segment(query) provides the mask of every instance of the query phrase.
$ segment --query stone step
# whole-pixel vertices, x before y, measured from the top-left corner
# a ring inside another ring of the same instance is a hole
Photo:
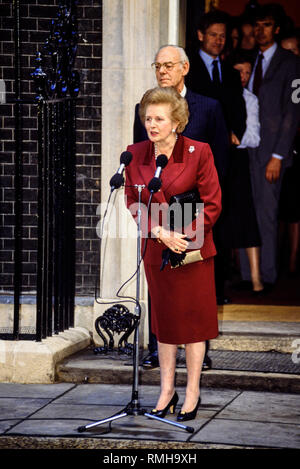
[[[228,319],[228,313],[225,319],[219,320],[220,335],[215,339],[210,341],[210,350],[209,354],[213,362],[213,368],[202,374],[202,385],[211,387],[288,392],[300,393],[300,323],[289,321],[293,315],[286,315],[289,319],[285,322],[265,320],[245,321],[245,315],[240,314],[241,321]],[[56,377],[57,381],[80,383],[131,384],[133,377],[133,368],[131,356],[118,355],[117,351],[107,355],[101,355],[93,353],[94,345],[85,350],[67,358],[56,367]],[[160,381],[159,368],[151,370],[146,370],[139,366],[139,380],[141,384],[152,384],[159,385]],[[186,385],[186,373],[183,346],[178,351],[176,377],[176,385]],[[141,351],[141,358],[145,355],[146,351]],[[274,312],[267,319],[274,318]],[[259,316],[260,319],[266,319],[266,316]]]
[[[276,352],[242,352],[220,351],[210,351],[210,355],[213,365],[212,369],[202,373],[201,384],[206,387],[226,388],[248,390],[282,392],[300,393],[300,360],[294,360],[290,354],[283,354]],[[66,359],[57,366],[56,380],[60,382],[85,383],[120,384],[131,384],[133,380],[133,366],[131,357],[118,355],[117,352],[104,356],[93,354],[94,349],[90,348]],[[159,368],[146,370],[139,366],[139,383],[145,385],[160,385],[160,375]],[[176,386],[186,386],[186,373],[185,362],[179,357],[177,361],[176,378]]]
[[[231,350],[257,352],[262,352],[275,351],[283,353],[293,353],[300,344],[300,324],[297,322],[282,322],[260,321],[245,321],[219,320],[219,336],[215,339],[210,341],[210,349],[215,350]]]
[[[253,304],[243,304],[235,303],[219,306],[218,307],[218,316],[220,321],[232,321],[255,322],[290,322],[295,323],[300,322],[300,306],[283,305]]]
[[[210,349],[209,354],[213,363],[212,369],[202,373],[202,385],[209,387],[216,387],[287,392],[300,392],[300,338],[299,323],[262,321],[254,322],[234,321],[226,320],[219,323],[220,333],[218,338],[210,341]],[[133,377],[132,357],[124,355],[120,355],[115,351],[106,355],[95,354],[92,346],[82,352],[67,358],[57,366],[57,380],[67,382],[83,383],[85,382],[92,383],[131,384]],[[159,385],[160,381],[159,369],[146,370],[139,366],[139,379],[142,384],[154,384]],[[176,379],[178,385],[186,385],[186,374],[184,354],[184,347],[178,349]],[[146,351],[141,351],[141,360]]]

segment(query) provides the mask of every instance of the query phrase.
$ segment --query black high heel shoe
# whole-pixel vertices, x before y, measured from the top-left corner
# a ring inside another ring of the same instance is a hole
[[[195,419],[198,409],[199,406],[201,402],[201,398],[199,397],[198,401],[195,408],[190,412],[185,412],[180,411],[177,417],[177,421],[183,422],[184,421]]]
[[[178,402],[179,398],[177,393],[176,390],[172,398],[165,408],[160,410],[154,409],[151,410],[150,414],[162,418],[164,418],[168,411],[170,410],[171,415],[172,414],[175,412],[176,406]]]

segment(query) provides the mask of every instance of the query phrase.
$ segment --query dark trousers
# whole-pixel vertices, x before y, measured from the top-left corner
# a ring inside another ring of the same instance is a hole
[[[217,253],[214,259],[215,269],[215,277],[216,295],[218,299],[222,299],[224,295],[225,282],[228,277],[231,255],[231,241],[226,224],[229,200],[228,195],[229,192],[227,179],[221,183],[222,195],[222,210],[221,214],[213,228],[213,238]]]

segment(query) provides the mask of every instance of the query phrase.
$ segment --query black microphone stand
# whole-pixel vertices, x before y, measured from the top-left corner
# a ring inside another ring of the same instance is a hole
[[[78,432],[83,432],[105,423],[109,423],[109,430],[111,430],[111,422],[128,416],[144,416],[149,419],[153,419],[182,429],[190,433],[194,433],[194,428],[153,415],[141,407],[139,399],[139,328],[141,311],[140,310],[140,275],[141,253],[141,193],[145,185],[135,185],[138,189],[139,198],[138,203],[137,232],[137,269],[136,292],[136,300],[135,313],[138,318],[134,333],[133,356],[133,377],[131,401],[127,404],[125,408],[121,410],[117,413],[111,416],[87,425],[78,427]]]

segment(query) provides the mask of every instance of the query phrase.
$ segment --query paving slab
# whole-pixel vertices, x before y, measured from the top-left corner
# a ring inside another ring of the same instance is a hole
[[[33,446],[38,447],[40,438],[47,438],[55,445],[66,445],[66,438],[73,442],[69,447],[93,446],[95,441],[99,441],[98,447],[125,447],[127,441],[127,447],[141,447],[150,443],[158,448],[163,444],[172,449],[176,444],[195,445],[205,448],[279,448],[300,449],[300,433],[299,394],[244,391],[235,389],[219,389],[202,387],[201,392],[202,400],[196,419],[185,424],[194,427],[194,433],[189,433],[177,427],[148,418],[144,415],[127,415],[113,422],[111,428],[105,423],[89,429],[82,433],[78,432],[79,427],[100,421],[122,411],[131,400],[132,387],[128,385],[94,384],[74,384],[62,383],[50,385],[21,385],[9,383],[0,383],[0,448],[19,443],[21,448],[25,440],[31,437]],[[159,394],[159,387],[143,385],[139,387],[139,400],[141,407],[151,411]],[[184,399],[185,387],[178,387],[179,400],[178,411]],[[167,415],[165,419],[176,422],[176,415]]]
[[[120,439],[170,441],[187,441],[190,434],[183,430],[174,427],[166,423],[158,422],[141,415],[142,416],[127,416],[114,422],[110,431],[108,431],[108,424],[98,426],[86,431],[82,436],[83,438],[96,437],[100,438],[104,436],[109,438]],[[87,409],[85,405],[78,414],[82,414],[81,419],[76,417],[78,409],[75,412],[73,418],[63,417],[39,419],[37,418],[27,419],[18,424],[13,428],[6,432],[6,436],[10,435],[45,436],[54,436],[58,437],[79,436],[78,427],[94,422],[97,419],[103,419],[115,414],[116,412],[121,410],[121,408],[115,407],[104,407],[96,411],[92,415],[92,409]],[[192,425],[202,426],[209,418],[201,418],[201,413]],[[168,420],[173,421],[177,420],[172,416],[168,416]]]
[[[66,383],[44,384],[31,384],[9,383],[0,383],[0,398],[4,397],[19,398],[44,398],[53,399],[59,396],[73,388],[75,384]]]
[[[245,445],[256,447],[291,449],[300,449],[300,429],[299,425],[292,425],[277,423],[273,423],[258,421],[224,420],[217,419],[210,422],[192,437],[191,441],[196,442],[202,442],[207,444],[211,442],[228,445],[233,444],[243,447]]]
[[[285,394],[275,393],[259,393],[250,391],[239,395],[234,401],[220,412],[215,418],[218,419],[242,420],[271,422],[300,425],[300,396],[291,394],[290,394],[287,400]]]
[[[121,405],[125,406],[131,399],[132,388],[128,385],[120,385],[82,384],[76,386],[67,393],[57,399],[55,404],[81,404],[116,405]],[[217,410],[232,400],[235,396],[239,395],[239,391],[226,389],[220,390],[211,390],[203,388],[201,392],[202,398],[202,402],[212,407],[213,410]],[[141,405],[151,408],[155,405],[160,389],[156,386],[139,386],[139,397]],[[179,400],[179,406],[183,403],[184,393],[184,388],[178,388]]]
[[[20,398],[0,398],[1,414],[1,420],[10,419],[25,419],[50,402],[50,400],[41,398],[40,399]]]
[[[6,420],[0,421],[0,435],[4,434],[6,432],[13,426],[14,426],[20,422],[20,420],[9,419],[11,420]]]

